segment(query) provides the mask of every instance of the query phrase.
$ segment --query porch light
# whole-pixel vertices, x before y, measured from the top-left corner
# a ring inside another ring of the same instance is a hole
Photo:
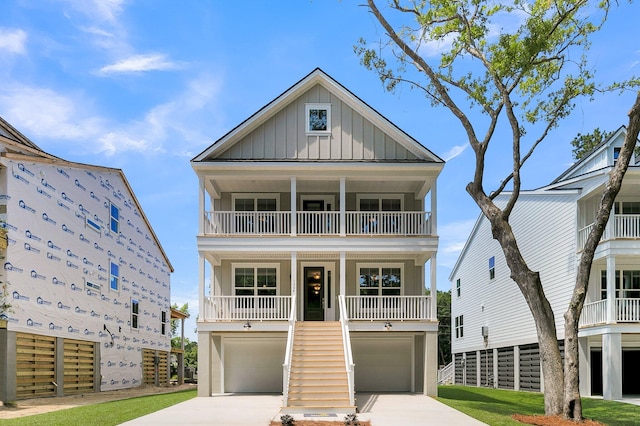
[[[247,321],[243,326],[244,330],[247,331],[251,329],[252,327],[249,321]]]
[[[386,331],[390,331],[392,327],[392,324],[390,322],[386,322],[384,325],[384,327]]]

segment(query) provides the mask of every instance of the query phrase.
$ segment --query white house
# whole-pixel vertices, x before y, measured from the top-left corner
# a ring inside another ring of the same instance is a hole
[[[435,259],[438,242],[436,227],[436,181],[444,162],[321,70],[317,68],[191,160],[200,184],[198,249],[199,253],[198,388],[200,397],[223,392],[283,392],[286,411],[354,407],[354,391],[408,391],[436,395],[437,355],[437,324],[435,300],[425,295],[425,279],[430,282],[431,294],[435,294]]]
[[[58,396],[87,392],[135,387],[144,384],[168,383],[168,354],[170,350],[170,273],[174,270],[121,170],[70,162],[46,153],[5,121],[0,118],[0,219],[7,234],[1,277],[11,309],[1,313],[0,330],[0,400],[6,401],[39,396]]]
[[[533,319],[521,293],[513,281],[498,243],[492,237],[488,221],[480,216],[449,278],[452,284],[452,349],[455,365],[455,382],[462,384],[539,391],[545,386],[540,370],[538,345]],[[603,395],[605,399],[618,399],[627,394],[640,394],[640,352],[640,184],[640,164],[633,157],[604,235],[597,249],[592,267],[588,293],[580,322],[579,339],[580,361],[580,388],[582,395]],[[603,188],[609,177],[624,139],[625,128],[621,128],[547,186],[534,190],[522,192],[510,221],[525,259],[531,269],[540,272],[545,293],[553,308],[560,345],[564,337],[564,314],[571,296],[581,250],[592,225]]]

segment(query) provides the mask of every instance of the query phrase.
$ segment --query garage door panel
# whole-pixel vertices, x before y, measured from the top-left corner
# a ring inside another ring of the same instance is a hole
[[[360,392],[367,391],[390,391],[407,392],[411,391],[413,338],[403,338],[393,339],[387,338],[379,340],[369,339],[352,339],[352,345],[355,367],[355,390]]]
[[[286,339],[272,338],[253,338],[251,341],[228,338],[223,340],[224,362],[224,391],[237,393],[250,392],[281,393],[283,389],[282,376]]]

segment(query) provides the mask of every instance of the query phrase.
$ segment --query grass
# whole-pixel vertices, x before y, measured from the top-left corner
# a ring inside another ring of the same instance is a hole
[[[66,409],[43,414],[11,419],[1,420],[3,426],[25,425],[34,426],[56,425],[73,426],[96,425],[107,426],[116,425],[157,411],[195,397],[197,393],[196,389],[156,395],[150,395],[109,402],[100,403]]]
[[[510,417],[514,414],[539,415],[544,414],[544,402],[543,395],[539,393],[523,392],[485,388],[458,386],[439,386],[439,401],[490,425],[523,425]],[[584,417],[598,421],[609,426],[618,426],[640,424],[640,410],[638,406],[618,402],[587,398],[582,398]]]

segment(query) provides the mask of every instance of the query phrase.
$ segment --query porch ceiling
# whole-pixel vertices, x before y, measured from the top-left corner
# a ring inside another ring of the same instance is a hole
[[[261,260],[291,260],[291,253],[287,252],[271,252],[257,251],[255,252],[226,252],[206,253],[206,257],[211,263],[218,264],[223,260],[240,260],[244,259]],[[383,257],[385,260],[400,261],[410,259],[414,260],[417,264],[426,262],[428,259],[424,253],[384,253],[349,252],[345,254],[347,260],[378,260]],[[338,262],[341,255],[337,252],[297,252],[297,260],[325,260]]]

